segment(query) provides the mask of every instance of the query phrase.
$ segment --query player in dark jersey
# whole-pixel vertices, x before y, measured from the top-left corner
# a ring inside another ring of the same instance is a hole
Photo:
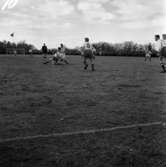
[[[44,43],[42,47],[42,53],[44,58],[47,58],[47,54],[48,50],[46,44]]]

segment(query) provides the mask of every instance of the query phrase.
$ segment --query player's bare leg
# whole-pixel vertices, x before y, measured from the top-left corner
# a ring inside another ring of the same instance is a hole
[[[151,63],[151,61],[152,57],[150,55],[149,59]]]
[[[94,71],[95,71],[95,69],[94,58],[93,58],[89,61],[91,61],[91,70]]]
[[[68,63],[67,59],[62,60],[66,63],[64,64],[69,64],[69,61]]]
[[[84,63],[83,61],[84,65],[84,69],[87,70],[88,67],[87,58],[84,57]]]
[[[160,64],[162,68],[163,72],[166,72],[166,66],[165,68],[164,60],[162,59],[164,59],[162,55],[161,54],[159,60],[160,58]]]
[[[161,63],[161,65],[163,72],[166,72],[166,65],[163,63]]]

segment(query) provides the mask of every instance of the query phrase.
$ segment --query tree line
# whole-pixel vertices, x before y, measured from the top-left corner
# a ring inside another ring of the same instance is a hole
[[[119,43],[114,43],[102,42],[94,43],[92,44],[96,51],[96,55],[99,56],[126,56],[131,57],[133,56],[137,57],[141,57],[145,56],[146,53],[148,49],[149,44],[150,45],[152,46],[153,45],[149,43],[147,44],[139,44],[135,43],[132,41],[125,41],[127,42]],[[78,47],[72,50],[69,50],[69,54],[76,55],[80,54]],[[152,48],[152,55],[153,57],[157,56],[155,51]]]
[[[111,43],[103,42],[93,43],[93,46],[96,50],[96,55],[99,56],[136,56],[138,57],[145,56],[146,49],[148,45],[149,44],[138,44],[131,41],[126,41],[128,42],[118,43]],[[19,54],[19,50],[21,55],[21,50],[24,50],[25,54],[31,54],[29,53],[38,54],[42,54],[42,53],[41,49],[37,49],[34,45],[26,43],[27,42],[23,41],[16,43],[8,41],[0,41],[0,54],[5,54],[7,53],[10,54],[10,52],[8,53],[9,49],[12,53],[13,50],[17,50],[18,55]],[[69,48],[66,48],[66,54],[69,55],[79,55],[81,54],[80,49],[80,47],[77,47],[73,49]],[[55,48],[51,48],[53,49],[48,49],[48,54],[52,54],[56,52],[57,49]],[[155,56],[155,52],[154,51],[152,56]]]
[[[19,55],[19,51],[21,55],[22,50],[23,52],[24,50],[25,54],[28,54],[30,50],[37,50],[35,46],[31,44],[26,43],[25,41],[21,41],[17,43],[11,42],[12,41],[7,41],[3,40],[5,41],[0,41],[0,54],[9,54],[13,53],[14,50],[17,50]]]

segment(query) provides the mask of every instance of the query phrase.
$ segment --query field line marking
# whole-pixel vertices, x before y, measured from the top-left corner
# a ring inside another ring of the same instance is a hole
[[[55,133],[43,135],[42,134],[40,135],[31,136],[21,137],[10,138],[4,139],[0,139],[0,144],[6,143],[9,142],[23,141],[37,139],[43,138],[41,139],[52,137],[61,137],[77,135],[88,134],[90,134],[104,132],[109,132],[118,130],[122,130],[136,128],[146,127],[155,126],[160,126],[164,128],[166,127],[166,123],[160,122],[153,122],[151,123],[134,124],[130,125],[122,126],[120,126],[109,128],[99,129],[87,130],[72,132]]]

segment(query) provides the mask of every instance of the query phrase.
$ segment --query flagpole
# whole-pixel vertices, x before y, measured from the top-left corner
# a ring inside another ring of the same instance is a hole
[[[15,34],[13,33],[9,36],[11,36],[13,45],[14,53],[15,57],[17,54],[17,45],[15,49],[14,47],[15,43],[14,36],[15,38]]]

